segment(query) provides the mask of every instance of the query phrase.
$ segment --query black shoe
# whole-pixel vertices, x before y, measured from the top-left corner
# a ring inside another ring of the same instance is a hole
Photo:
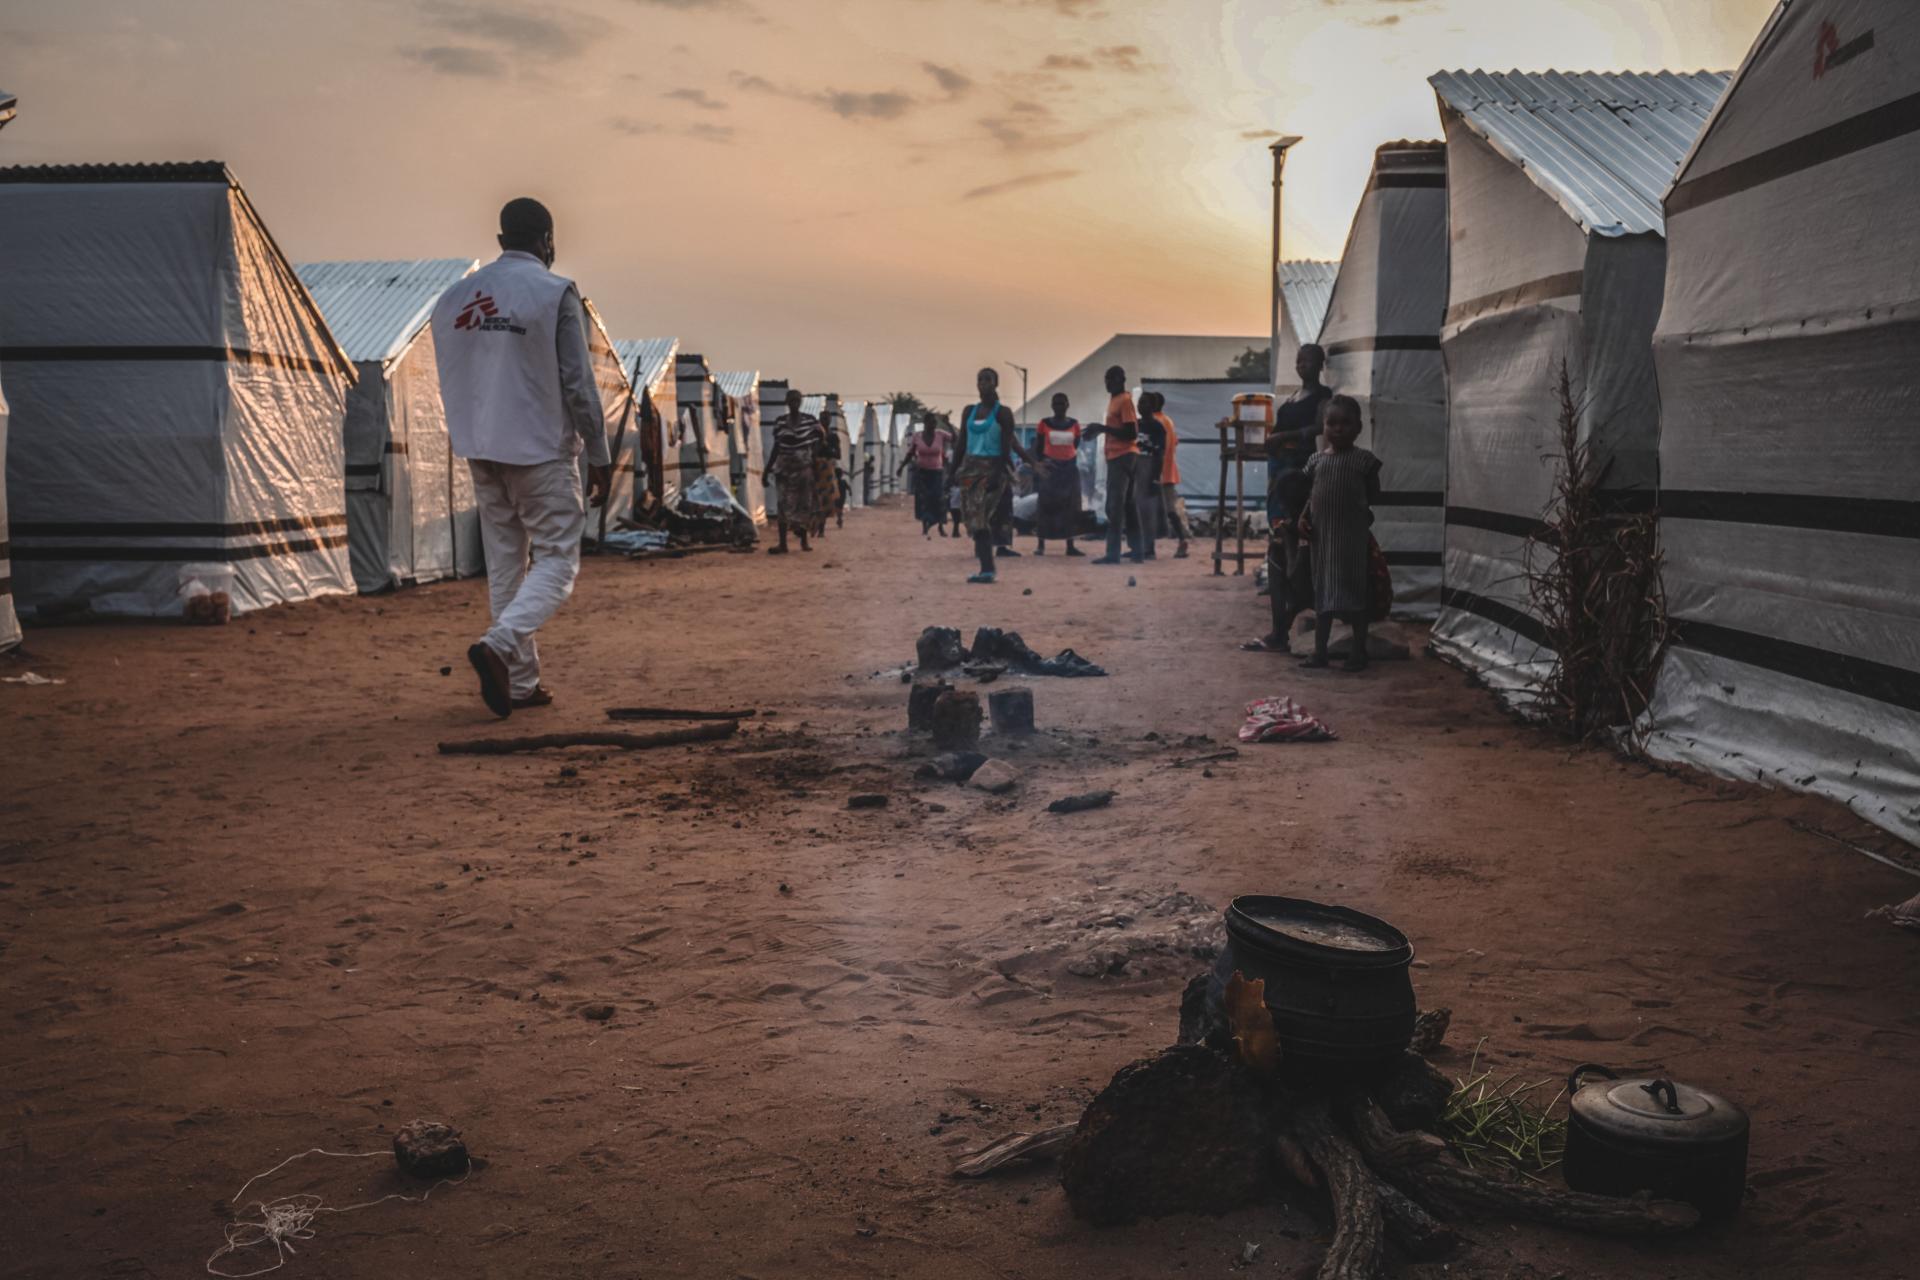
[[[1070,545],[1069,545],[1065,553],[1069,557],[1083,557],[1085,553]]]
[[[1006,558],[1020,558],[1022,554],[1013,548],[1009,546],[996,548],[996,556]]]
[[[1116,565],[1122,562],[1120,558],[1115,556],[1106,556],[1104,555],[1093,560],[1092,563],[1098,565]]]
[[[488,709],[499,718],[508,718],[513,710],[509,675],[504,658],[489,645],[481,642],[470,646],[467,657],[479,678],[481,696]]]

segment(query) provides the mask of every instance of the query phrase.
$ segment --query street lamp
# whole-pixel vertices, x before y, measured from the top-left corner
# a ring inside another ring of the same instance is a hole
[[[1022,381],[1022,404],[1021,409],[1023,413],[1028,403],[1028,379],[1029,369],[1007,360],[1006,365],[1020,374]]]
[[[1280,138],[1270,144],[1269,149],[1273,158],[1273,181],[1271,248],[1271,320],[1269,361],[1270,387],[1278,385],[1282,321],[1282,269],[1281,265],[1283,172],[1287,151],[1302,140],[1301,136],[1289,135]]]

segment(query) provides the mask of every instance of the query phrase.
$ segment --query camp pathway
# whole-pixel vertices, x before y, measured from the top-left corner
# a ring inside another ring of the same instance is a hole
[[[907,512],[890,504],[854,513],[809,554],[588,560],[575,597],[540,638],[557,707],[495,724],[480,707],[461,653],[484,623],[484,583],[467,581],[271,610],[214,630],[151,623],[35,629],[24,666],[65,684],[0,686],[7,775],[0,832],[0,1220],[18,1224],[0,1275],[193,1275],[222,1240],[227,1198],[250,1176],[307,1147],[379,1151],[415,1116],[455,1122],[487,1162],[464,1186],[319,1222],[281,1276],[1132,1277],[1227,1273],[1249,1240],[1265,1245],[1247,1275],[1297,1276],[1326,1232],[1306,1197],[1284,1191],[1269,1208],[1096,1231],[1073,1221],[1048,1171],[958,1184],[950,1165],[1001,1132],[1068,1121],[1118,1067],[1173,1040],[1181,981],[1202,962],[1146,957],[1103,979],[1075,974],[1080,917],[1185,893],[1219,908],[1236,892],[1288,892],[1377,911],[1414,938],[1422,1003],[1454,1008],[1447,1069],[1464,1074],[1475,1047],[1499,1071],[1550,1080],[1580,1061],[1669,1069],[1752,1109],[1754,1198],[1735,1227],[1656,1249],[1532,1230],[1482,1229],[1464,1272],[1482,1276],[1890,1276],[1908,1273],[1920,1240],[1907,1110],[1920,1085],[1911,939],[1861,914],[1912,892],[1912,880],[1788,824],[1793,819],[1852,836],[1862,825],[1818,802],[1657,773],[1508,722],[1455,670],[1417,655],[1354,678],[1236,649],[1266,618],[1247,577],[1212,577],[1205,559],[1105,568],[1053,555],[1007,561],[995,586],[968,586],[965,543],[920,537]],[[1112,671],[1108,679],[1032,679],[1040,736],[1000,751],[1023,777],[1008,797],[913,778],[899,668],[925,625],[1012,627],[1043,653],[1070,646]],[[442,758],[434,744],[450,738],[606,728],[603,707],[636,703],[767,708],[729,741],[660,751]],[[1326,743],[1229,749],[1246,701],[1290,693],[1340,735]],[[275,1180],[272,1192],[318,1189],[336,1204],[387,1187],[373,1161]],[[1046,802],[1100,786],[1119,793],[1111,808],[1055,817]],[[887,807],[852,811],[848,796],[873,791]]]

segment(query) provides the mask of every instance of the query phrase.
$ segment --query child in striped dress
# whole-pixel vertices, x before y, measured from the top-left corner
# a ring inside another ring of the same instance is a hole
[[[1365,670],[1368,660],[1366,641],[1371,608],[1369,545],[1373,502],[1379,498],[1381,461],[1369,451],[1355,446],[1362,425],[1358,404],[1351,396],[1335,395],[1328,401],[1324,421],[1324,449],[1310,460],[1307,468],[1312,484],[1308,507],[1315,614],[1315,645],[1313,655],[1301,664],[1306,667],[1326,668],[1331,626],[1337,616],[1352,627],[1351,648],[1343,669],[1350,671]]]

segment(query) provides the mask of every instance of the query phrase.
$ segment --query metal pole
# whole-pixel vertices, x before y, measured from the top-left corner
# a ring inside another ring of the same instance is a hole
[[[1278,386],[1280,370],[1278,366],[1281,341],[1282,288],[1281,270],[1283,173],[1287,150],[1302,140],[1300,136],[1289,135],[1275,141],[1268,147],[1273,157],[1271,251],[1270,341],[1270,389]]]
[[[1009,361],[1006,365],[1018,372],[1022,379],[1022,412],[1024,413],[1028,405],[1028,378],[1029,372],[1027,368]]]

